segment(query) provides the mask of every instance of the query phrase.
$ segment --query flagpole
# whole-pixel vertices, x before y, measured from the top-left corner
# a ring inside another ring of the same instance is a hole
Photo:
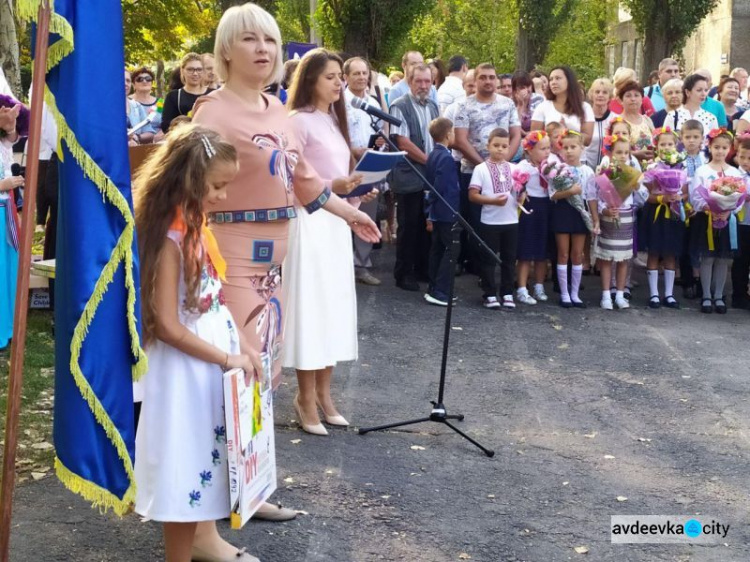
[[[29,298],[29,280],[39,166],[38,167],[47,59],[50,12],[48,0],[41,0],[37,20],[35,55],[32,76],[33,81],[30,126],[28,140],[27,165],[20,239],[20,248],[10,365],[6,415],[5,438],[0,496],[0,562],[10,562],[10,536],[18,431]]]

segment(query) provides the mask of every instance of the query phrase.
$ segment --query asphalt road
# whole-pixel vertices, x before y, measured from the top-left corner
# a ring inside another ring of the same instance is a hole
[[[355,426],[322,439],[299,431],[291,405],[295,382],[290,375],[276,397],[279,488],[274,500],[309,513],[285,524],[251,523],[242,530],[223,532],[265,562],[476,561],[488,562],[625,561],[750,561],[750,533],[747,527],[749,446],[747,337],[750,313],[732,310],[725,316],[699,314],[695,301],[683,310],[648,310],[644,288],[637,290],[632,310],[604,312],[598,308],[598,280],[584,277],[586,310],[564,310],[551,303],[504,312],[482,310],[475,277],[463,276],[456,281],[459,300],[454,312],[445,403],[450,412],[467,415],[457,425],[497,453],[491,459],[443,425],[427,423],[398,430],[358,435],[355,428],[428,415],[437,391],[444,310],[424,304],[420,295],[395,289],[389,274],[393,250],[385,249],[376,272],[386,282],[380,287],[359,287],[360,362],[336,367],[336,385],[342,412]],[[160,526],[129,516],[122,520],[97,513],[51,478],[17,488],[11,549],[13,561],[147,561],[163,559]],[[716,545],[613,545],[610,541],[610,516],[619,514],[711,516],[731,525],[727,537]]]

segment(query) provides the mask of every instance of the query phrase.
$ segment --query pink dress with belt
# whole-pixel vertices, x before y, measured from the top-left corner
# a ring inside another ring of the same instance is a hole
[[[211,216],[211,226],[227,264],[227,279],[223,285],[227,304],[240,330],[253,348],[270,354],[275,387],[280,381],[283,316],[284,306],[281,290],[281,265],[287,253],[290,223],[301,213],[313,212],[321,207],[330,195],[330,190],[301,156],[300,146],[287,111],[276,97],[262,96],[268,105],[264,110],[254,111],[234,92],[224,88],[198,99],[194,107],[193,122],[214,130],[237,149],[240,168],[237,177],[228,185],[227,200],[216,206]],[[295,208],[295,199],[302,205]]]

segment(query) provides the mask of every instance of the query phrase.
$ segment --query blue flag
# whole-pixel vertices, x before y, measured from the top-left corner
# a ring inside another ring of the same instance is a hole
[[[50,23],[50,42],[45,100],[57,123],[60,139],[60,184],[56,268],[55,326],[56,336],[54,437],[57,476],[68,488],[95,504],[123,515],[135,499],[132,381],[146,371],[146,357],[139,340],[139,284],[126,129],[122,12],[120,2],[96,0],[55,0]],[[24,19],[35,21],[40,0],[18,0],[18,13]]]

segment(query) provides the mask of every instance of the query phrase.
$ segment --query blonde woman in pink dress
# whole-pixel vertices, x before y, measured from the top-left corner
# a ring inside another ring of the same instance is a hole
[[[214,130],[236,147],[240,171],[227,188],[227,197],[209,217],[222,254],[227,263],[226,281],[223,286],[227,304],[240,330],[244,344],[271,357],[274,387],[280,382],[283,314],[286,308],[282,298],[280,268],[287,252],[290,223],[297,219],[297,213],[332,213],[338,216],[362,239],[373,242],[379,239],[377,227],[369,217],[331,192],[351,190],[358,180],[345,176],[326,182],[305,162],[288,113],[277,98],[262,94],[264,87],[281,79],[282,71],[280,30],[273,17],[254,3],[229,8],[223,15],[216,32],[215,67],[224,86],[195,102],[193,121]],[[238,550],[221,539],[212,523],[200,523],[196,532],[195,545],[204,553],[210,553],[211,557],[194,557],[194,560],[231,560]],[[262,518],[279,520],[291,518],[296,513],[266,504],[260,511]],[[302,205],[295,209],[295,199]]]
[[[289,309],[285,323],[285,344],[283,366],[297,369],[298,392],[293,401],[303,430],[318,435],[328,435],[319,418],[318,407],[322,411],[324,420],[332,426],[348,426],[347,420],[338,412],[331,396],[331,381],[334,367],[338,362],[357,360],[357,310],[351,236],[344,220],[330,214],[303,215],[292,225],[289,242],[289,250],[284,266],[284,293]],[[287,102],[304,158],[322,178],[333,178],[348,174],[352,163],[342,78],[342,60],[335,54],[324,49],[315,49],[305,54],[296,71]],[[349,199],[353,209],[359,204],[359,199]]]

